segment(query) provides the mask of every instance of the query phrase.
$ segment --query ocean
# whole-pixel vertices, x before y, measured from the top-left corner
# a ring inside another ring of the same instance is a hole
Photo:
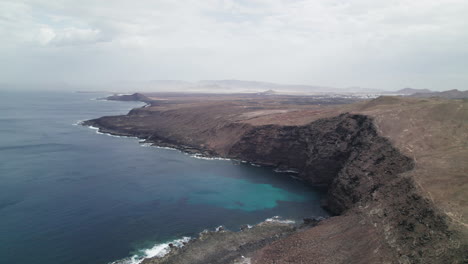
[[[162,254],[170,241],[180,241],[197,236],[199,232],[222,225],[231,230],[238,230],[242,225],[258,223],[275,216],[298,221],[305,217],[326,216],[325,212],[320,207],[320,200],[324,194],[323,190],[310,187],[284,173],[276,173],[270,168],[257,167],[237,161],[200,159],[175,150],[147,146],[134,138],[116,137],[98,133],[92,129],[77,124],[81,121],[107,115],[125,114],[132,108],[142,106],[142,103],[95,100],[108,94],[60,92],[0,91],[0,263],[69,264],[79,263],[104,264],[116,261],[120,263],[138,263],[141,257]]]

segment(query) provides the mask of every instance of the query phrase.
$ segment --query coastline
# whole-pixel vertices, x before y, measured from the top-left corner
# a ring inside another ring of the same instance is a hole
[[[139,140],[139,144],[145,147],[152,147],[160,149],[174,150],[190,156],[191,157],[196,159],[209,160],[216,160],[233,161],[241,163],[247,163],[252,166],[259,167],[263,167],[272,168],[272,165],[265,165],[254,163],[244,160],[223,157],[208,150],[188,146],[173,144],[175,143],[165,142],[161,140],[153,141],[149,139],[136,136],[132,136],[131,134],[121,133],[117,131],[102,130],[102,128],[96,127],[90,124],[86,123],[86,122],[90,120],[80,121],[73,125],[79,125],[88,127],[90,129],[95,130],[97,134],[110,136],[120,138],[133,138]],[[274,169],[273,171],[277,173],[288,174],[300,174],[296,170],[288,169]]]
[[[80,125],[88,127],[91,129],[96,130],[96,133],[110,136],[126,138],[134,138],[139,139],[141,143],[149,144],[154,147],[161,148],[176,150],[184,153],[196,155],[203,155],[199,158],[207,157],[205,158],[218,158],[223,159],[225,158],[218,157],[213,153],[207,150],[199,149],[198,148],[181,145],[176,144],[171,142],[160,140],[153,140],[143,137],[137,135],[133,135],[129,133],[122,133],[121,131],[106,129],[99,127],[95,126],[95,124],[90,123],[90,119],[86,121],[82,121]],[[229,158],[225,160],[230,160]]]
[[[317,225],[322,221],[327,219],[330,216],[323,216],[312,218],[305,218],[300,222],[287,219],[282,219],[281,216],[273,216],[253,225],[247,224],[236,231],[232,230],[228,230],[221,226],[212,231],[207,229],[199,233],[197,237],[184,237],[161,243],[156,243],[152,248],[140,249],[141,254],[110,262],[109,264],[145,264],[170,263],[179,264],[179,261],[174,262],[173,258],[177,258],[181,254],[187,254],[185,251],[192,251],[191,246],[195,247],[195,251],[199,248],[215,250],[217,252],[211,258],[219,260],[222,255],[229,254],[234,258],[233,263],[246,264],[251,264],[250,257],[254,252],[267,244],[289,235],[295,232],[302,231]],[[145,146],[178,151],[193,158],[207,160],[215,160],[236,161],[242,163],[247,163],[252,166],[272,168],[272,166],[258,164],[242,160],[221,157],[215,154],[194,148],[167,143],[160,141],[152,141],[128,134],[120,133],[117,131],[101,130],[101,128],[93,126],[85,121],[80,121],[75,124],[83,126],[96,131],[97,134],[120,138],[128,138],[139,139],[138,143]],[[241,250],[237,250],[225,252],[215,247],[223,244],[227,240],[229,241],[234,240],[238,247],[246,246]],[[274,173],[287,174],[299,174],[296,170],[280,169],[273,169]],[[241,232],[244,236],[241,240],[237,240],[236,236]],[[300,177],[291,176],[292,179],[303,181]],[[269,230],[267,233],[261,232],[265,229]],[[197,252],[190,252],[189,254],[195,255]],[[216,246],[211,242],[216,240]],[[248,243],[245,242],[247,236]]]
[[[219,157],[246,161],[251,163],[275,168],[279,170],[293,170],[308,184],[328,184],[329,192],[327,208],[337,216],[320,223],[317,227],[282,238],[281,242],[268,244],[254,254],[253,263],[271,263],[275,259],[282,259],[291,255],[284,249],[284,245],[288,245],[298,238],[309,243],[316,243],[321,250],[314,252],[304,251],[310,246],[302,245],[292,251],[299,251],[303,260],[318,258],[327,259],[326,263],[340,263],[341,256],[331,254],[337,248],[355,246],[347,239],[363,242],[374,241],[366,246],[372,251],[364,254],[361,245],[351,251],[360,254],[359,258],[354,259],[349,263],[394,261],[421,263],[441,263],[448,260],[455,262],[464,258],[463,249],[467,247],[463,242],[463,237],[453,226],[448,218],[427,199],[423,196],[412,178],[403,176],[414,170],[414,160],[405,155],[390,141],[382,136],[373,118],[363,115],[343,114],[322,118],[302,126],[289,127],[285,126],[244,126],[240,124],[227,124],[227,127],[243,127],[242,136],[228,146],[228,152],[223,146],[209,147],[205,144],[184,144],[184,140],[188,142],[193,138],[189,136],[166,137],[172,133],[171,127],[153,128],[151,135],[145,127],[128,129],[128,124],[138,124],[140,118],[147,118],[147,111],[139,108],[130,111],[129,115],[114,118],[108,117],[85,121],[85,124],[99,127],[100,132],[123,136],[134,136],[154,145],[176,149],[183,152],[208,158]],[[289,153],[299,154],[304,152],[295,142],[308,142],[309,146],[320,147],[318,156],[306,155],[307,160],[293,159],[288,158]],[[151,115],[162,121],[172,118],[163,112],[152,110]],[[326,239],[322,236],[335,232],[340,229],[349,238],[338,237]],[[334,139],[334,145],[323,145],[330,137]],[[370,102],[381,103],[383,99],[379,98]],[[325,177],[315,177],[325,172]],[[370,174],[374,176],[370,178],[365,176]],[[320,236],[322,241],[318,242]]]
[[[221,225],[213,230],[206,229],[201,232],[195,237],[184,237],[157,244],[150,248],[138,250],[142,253],[137,255],[108,263],[111,264],[129,264],[184,263],[177,259],[180,255],[184,255],[188,254],[195,255],[201,249],[211,252],[210,258],[215,259],[225,258],[227,255],[236,262],[250,259],[250,255],[257,249],[280,238],[316,225],[321,221],[327,218],[321,217],[314,219],[307,219],[301,223],[291,220],[283,219],[277,216],[275,216],[253,225],[245,225],[236,231],[228,230]],[[226,244],[233,244],[237,245],[237,249],[225,249]]]

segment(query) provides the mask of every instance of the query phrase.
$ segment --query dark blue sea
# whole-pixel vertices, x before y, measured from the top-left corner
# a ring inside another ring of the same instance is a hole
[[[188,237],[194,237],[205,229],[212,229],[222,225],[233,231],[246,224],[255,224],[274,216],[280,216],[284,219],[300,220],[304,217],[326,215],[319,205],[322,194],[320,190],[309,187],[285,174],[276,173],[269,169],[229,160],[208,160],[198,159],[175,150],[147,147],[134,138],[122,138],[99,134],[95,130],[75,124],[80,121],[107,115],[125,114],[132,108],[142,106],[142,103],[94,100],[107,94],[60,92],[28,92],[0,91],[0,263],[69,264],[104,264],[119,260],[129,263],[137,263],[141,256],[160,254],[167,246],[167,242]]]

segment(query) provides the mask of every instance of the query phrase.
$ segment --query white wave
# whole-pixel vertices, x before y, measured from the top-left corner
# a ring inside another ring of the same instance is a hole
[[[199,154],[191,154],[190,157],[198,159],[207,160],[220,160],[229,161],[232,159],[217,157],[206,157]]]
[[[111,264],[137,264],[141,263],[144,259],[148,258],[152,258],[156,257],[159,258],[163,257],[171,251],[170,243],[174,247],[180,248],[184,246],[188,242],[192,239],[189,237],[182,237],[184,238],[174,240],[166,243],[156,244],[151,248],[140,250],[138,254],[134,255],[131,257],[111,262]]]
[[[279,216],[274,216],[271,218],[269,218],[264,221],[265,222],[283,223],[286,224],[294,224],[295,222],[294,220],[290,220],[286,219],[282,220]]]
[[[128,136],[115,135],[108,133],[100,132],[98,127],[90,126],[87,127],[94,130],[96,130],[96,131],[97,134],[104,135],[112,137],[123,138],[136,138],[138,137]]]
[[[226,227],[222,225],[219,226],[214,229],[214,231],[207,229],[205,229],[199,233],[200,238],[201,237],[205,234],[211,233],[214,232],[224,232],[226,229]],[[249,228],[251,228],[250,226]]]
[[[95,132],[98,134],[103,135],[104,135],[112,137],[121,138],[135,138],[137,137],[130,136],[126,136],[114,135],[109,133],[105,133],[101,132],[99,130]]]
[[[177,149],[176,148],[153,145],[153,143],[146,142],[146,140],[139,140],[140,145],[143,147],[154,147],[160,149],[172,150],[181,151]],[[112,137],[123,138],[139,138],[137,137],[132,136],[128,136],[112,135],[114,134],[100,132],[98,127],[90,126],[87,127],[96,131],[97,134],[104,135]]]
[[[215,228],[216,233],[217,232],[221,232],[225,230],[225,227],[221,225]]]
[[[288,173],[299,174],[299,172],[295,170],[291,169],[282,170],[280,169],[274,169],[274,172],[281,173]]]
[[[72,124],[72,125],[76,126],[81,125],[83,125],[81,124],[85,121],[83,120],[79,120]]]
[[[150,142],[146,142],[146,140],[141,140],[139,141],[140,145],[140,146],[145,147],[153,147],[159,149],[170,150],[182,152],[180,150],[175,148],[162,146],[154,145],[154,143]]]
[[[98,127],[90,126],[87,127],[94,130],[97,130],[98,132],[99,128]]]
[[[109,102],[111,101],[107,99],[107,96],[105,97],[92,98],[89,100],[94,101],[104,101]]]
[[[188,155],[193,158],[205,160],[217,160],[230,161],[234,161],[234,160],[226,158],[218,157],[207,157],[200,154],[194,154],[186,153],[184,154]],[[159,149],[172,150],[182,152],[184,152],[176,148],[154,145],[152,144],[154,143],[149,143],[144,140],[139,140],[140,145],[143,147],[154,147]],[[104,133],[99,131],[99,128],[92,126],[88,126],[88,128],[95,130],[97,134],[103,135],[120,138],[137,138],[139,137],[114,135],[109,133]],[[81,123],[83,121],[79,121],[77,124]]]
[[[175,149],[177,148],[167,147],[154,145],[150,145],[156,148],[161,149],[172,150],[179,151],[181,150]]]

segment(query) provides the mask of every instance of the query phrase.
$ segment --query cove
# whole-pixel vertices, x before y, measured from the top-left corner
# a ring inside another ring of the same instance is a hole
[[[79,121],[107,115],[123,114],[143,104],[132,102],[113,102],[93,100],[106,94],[38,92],[3,92],[0,101],[0,241],[0,256],[5,263],[107,263],[137,254],[143,249],[151,248],[156,244],[188,236],[193,237],[205,229],[213,229],[221,224],[232,230],[238,230],[241,225],[254,224],[277,215],[287,219],[299,220],[306,217],[327,215],[320,207],[320,200],[324,194],[322,190],[309,187],[285,174],[276,173],[269,169],[227,160],[205,160],[192,157],[179,151],[142,146],[136,138],[122,138],[99,134],[94,130],[74,124]]]

